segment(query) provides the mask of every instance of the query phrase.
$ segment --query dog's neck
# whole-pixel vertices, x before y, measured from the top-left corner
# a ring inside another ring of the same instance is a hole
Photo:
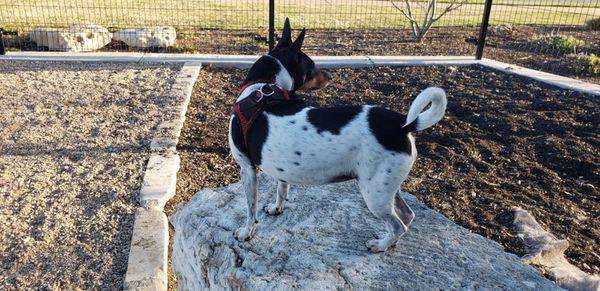
[[[250,82],[262,80],[266,82],[273,82],[281,88],[289,91],[293,90],[294,81],[289,72],[279,60],[272,56],[268,55],[264,55],[256,61],[250,69],[246,78],[244,84]]]

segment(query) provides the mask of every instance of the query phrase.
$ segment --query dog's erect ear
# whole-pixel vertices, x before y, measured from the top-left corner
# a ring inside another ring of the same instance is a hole
[[[294,49],[299,51],[300,50],[304,40],[305,34],[305,28],[303,28],[303,29],[294,42],[291,47]]]
[[[289,18],[286,18],[285,21],[282,36],[278,42],[276,46],[278,48],[287,47],[291,45],[292,45],[291,34],[291,28]]]

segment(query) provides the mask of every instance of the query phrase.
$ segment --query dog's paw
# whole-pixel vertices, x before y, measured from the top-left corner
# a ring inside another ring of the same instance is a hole
[[[235,231],[234,235],[237,240],[241,242],[243,241],[247,241],[252,239],[254,234],[255,227],[249,228],[251,227],[240,227]]]
[[[274,204],[267,204],[269,205],[265,205],[264,210],[267,214],[272,215],[278,215],[283,213],[283,207],[279,208]]]
[[[385,243],[383,239],[371,239],[373,240],[368,240],[365,244],[366,246],[369,250],[370,251],[374,253],[382,252],[386,251],[389,246],[385,246]]]

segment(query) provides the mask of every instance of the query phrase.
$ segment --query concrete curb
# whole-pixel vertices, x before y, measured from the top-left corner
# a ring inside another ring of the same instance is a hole
[[[5,56],[1,56],[0,59],[12,60],[47,61],[67,61],[98,62],[102,61],[111,62],[199,62],[219,67],[232,66],[242,68],[248,68],[261,56],[253,55],[225,55],[203,54],[175,54],[141,53],[100,52],[90,53],[43,52],[9,52]],[[473,56],[313,56],[312,58],[321,68],[351,68],[368,67],[388,65],[408,66],[417,65],[467,65],[477,63]]]
[[[510,74],[515,74],[531,78],[535,80],[563,88],[577,91],[594,95],[600,95],[600,85],[593,84],[566,77],[556,75],[488,59],[476,60],[471,56],[314,56],[313,58],[318,65],[323,68],[354,68],[384,66],[406,66],[451,65],[460,66],[477,64]],[[248,68],[261,56],[245,55],[184,54],[127,53],[111,52],[81,53],[49,52],[9,52],[4,56],[0,56],[0,60],[58,61],[127,62],[198,62],[219,67],[232,66],[242,68]],[[177,144],[169,144],[167,140],[161,140],[157,139],[154,145],[158,147],[173,147]]]
[[[487,67],[509,74],[514,74],[526,77],[562,88],[573,90],[589,94],[600,96],[600,85],[593,84],[570,78],[540,71],[526,68],[489,59],[483,59],[478,63],[481,65]]]
[[[183,101],[176,106],[173,118],[166,120],[158,126],[158,131],[151,143],[151,149],[152,153],[148,161],[139,197],[140,206],[136,211],[128,261],[128,266],[123,287],[126,290],[167,290],[168,284],[168,250],[169,238],[167,218],[163,211],[166,202],[174,196],[176,187],[176,177],[180,164],[180,157],[175,151],[184,122],[188,104],[191,97],[194,85],[198,77],[201,66],[200,62],[186,62],[176,77],[175,81],[169,93],[177,100]]]

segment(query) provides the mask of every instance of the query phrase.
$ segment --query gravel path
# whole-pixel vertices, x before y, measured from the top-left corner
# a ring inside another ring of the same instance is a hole
[[[155,127],[162,121],[163,115],[176,101],[166,95],[180,66],[174,65],[32,62],[12,62],[0,61],[0,168],[0,289],[120,289],[125,274],[136,201],[149,152],[149,144]]]

